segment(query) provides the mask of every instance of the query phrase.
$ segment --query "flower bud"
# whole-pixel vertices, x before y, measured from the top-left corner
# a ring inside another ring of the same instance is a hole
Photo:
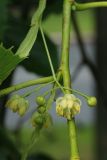
[[[10,108],[13,112],[17,112],[18,108],[18,101],[20,100],[17,99],[13,100],[10,104]]]
[[[32,126],[36,127],[37,126],[42,127],[43,125],[43,120],[42,115],[38,112],[36,112],[32,115],[31,120]]]
[[[12,110],[13,112],[17,112],[18,108],[18,105],[20,97],[19,95],[14,95],[7,101],[6,106]]]
[[[45,105],[43,106],[38,106],[37,111],[42,114],[43,113],[46,111],[46,106]]]
[[[46,102],[45,98],[43,96],[40,96],[36,97],[36,103],[39,105],[44,105]]]
[[[89,97],[87,100],[88,105],[91,107],[95,106],[97,104],[97,100],[96,97]]]
[[[24,115],[27,109],[29,104],[27,100],[26,100],[22,97],[19,95],[14,95],[7,101],[6,106],[9,108],[14,112],[18,112],[20,116]]]
[[[18,113],[21,117],[22,116],[25,114],[26,110],[26,108],[24,107],[20,107],[18,111]]]
[[[18,104],[18,114],[21,116],[23,116],[26,112],[28,108],[29,104],[28,100],[23,99],[25,98],[20,98],[20,100]]]

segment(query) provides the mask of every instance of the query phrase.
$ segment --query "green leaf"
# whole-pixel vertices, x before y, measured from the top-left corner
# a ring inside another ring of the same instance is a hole
[[[4,80],[5,80],[11,72],[16,66],[17,64],[23,60],[23,58],[22,60],[19,56],[12,54],[14,53],[10,50],[12,49],[5,49],[1,44],[0,46],[0,85],[3,81]]]
[[[42,15],[46,5],[46,0],[40,0],[39,3],[38,9],[35,11],[31,20],[31,23],[30,28],[26,36],[22,42],[21,43],[16,53],[16,55],[18,55],[22,58],[27,58],[25,57],[29,56],[30,51],[32,48],[37,37],[37,35],[41,21]]]

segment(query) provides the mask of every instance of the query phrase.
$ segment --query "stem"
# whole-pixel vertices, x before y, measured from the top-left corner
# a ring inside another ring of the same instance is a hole
[[[51,81],[51,82],[43,84],[42,84],[38,87],[37,87],[34,89],[30,91],[29,91],[26,93],[20,96],[24,97],[27,97],[31,95],[33,93],[39,92],[42,88],[47,86],[48,85],[53,83],[55,81]]]
[[[102,1],[104,2],[96,2],[82,3],[78,3],[74,2],[72,5],[72,10],[76,10],[79,11],[93,8],[102,7],[107,7],[107,1]]]
[[[56,90],[55,89],[57,86],[56,82],[53,86],[53,91],[52,91],[50,96],[47,102],[47,109],[50,109],[54,100],[55,96],[56,91],[55,93]],[[57,80],[58,81],[61,79],[62,73],[61,71],[58,71],[57,76],[56,74]]]
[[[34,80],[27,81],[19,84],[15,85],[12,86],[1,90],[0,93],[0,97],[10,93],[14,91],[15,91],[28,87],[39,84],[46,83],[53,81],[53,77],[51,76],[49,77],[41,78]]]
[[[72,6],[70,1],[68,0],[64,0],[63,7],[63,18],[62,35],[62,50],[61,67],[63,76],[64,86],[65,87],[70,88],[71,86],[70,74],[69,63],[69,56],[70,40],[70,29],[71,13],[71,6]],[[70,160],[80,160],[78,148],[77,141],[76,128],[75,124],[75,120],[73,118],[72,120],[68,120],[67,124],[68,124],[69,131],[70,145]],[[66,89],[66,93],[71,93],[71,91],[67,90]]]
[[[80,95],[87,99],[90,97],[91,96],[89,96],[84,93],[80,92],[80,91],[69,88],[63,87],[65,89],[71,91]]]
[[[56,82],[56,77],[55,73],[52,62],[48,48],[45,37],[43,31],[42,27],[40,25],[40,29],[43,40],[46,51],[49,62],[51,69],[53,77],[55,80]]]
[[[55,87],[57,88],[53,88],[43,93],[42,96],[46,97],[44,96],[46,96],[51,92],[57,89],[59,89],[59,87]]]
[[[40,29],[43,40],[46,51],[49,62],[51,69],[53,77],[58,86],[60,87],[63,93],[65,93],[62,87],[58,81],[56,77],[54,69],[50,55],[48,47],[46,41],[43,31],[41,26],[40,25]]]
[[[76,126],[74,122],[74,119],[70,120],[67,121],[69,131],[70,143],[72,148],[71,149],[72,157],[71,155],[70,160],[80,160],[78,149],[77,144],[77,137],[76,130]]]
[[[70,39],[70,29],[71,13],[71,6],[69,0],[64,0],[63,11],[63,19],[62,34],[62,50],[61,57],[62,55],[61,62],[61,66],[64,82],[64,87],[70,88],[71,84],[70,79],[69,62],[69,55]],[[69,93],[69,91],[67,90],[65,91]]]

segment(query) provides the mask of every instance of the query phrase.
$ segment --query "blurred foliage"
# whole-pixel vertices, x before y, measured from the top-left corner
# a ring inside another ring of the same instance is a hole
[[[7,11],[8,9],[7,8],[8,0],[0,0],[0,14],[1,12],[0,17],[0,39],[2,39],[2,37],[6,28],[7,28],[7,19],[8,15],[7,17]]]
[[[41,136],[40,137],[38,141],[32,149],[31,151],[31,155],[35,155],[35,158],[38,154],[38,153],[42,154],[47,155],[55,160],[65,160],[69,159],[69,155],[70,153],[68,149],[69,147],[69,139],[68,134],[67,127],[65,123],[61,124],[57,124],[47,130],[42,130]],[[95,160],[95,146],[94,141],[95,131],[94,126],[88,126],[88,127],[79,125],[81,126],[77,126],[79,127],[78,134],[79,135],[78,138],[80,148],[81,158],[83,160],[92,160],[92,158],[93,156]],[[30,138],[31,132],[29,129],[23,128],[22,128],[18,136],[19,137],[18,142],[19,142],[18,145],[19,148],[24,148],[28,142]],[[85,147],[85,151],[84,153],[84,149]],[[25,134],[26,132],[26,136]]]
[[[20,156],[18,149],[19,148],[15,148],[17,147],[14,140],[14,136],[12,135],[10,131],[0,127],[0,159],[3,160],[8,160],[6,159],[11,160],[15,160],[13,159],[18,160]]]
[[[12,50],[16,51],[19,45],[24,38],[29,28],[31,16],[32,16],[34,8],[38,6],[38,1],[34,2],[33,0],[29,1],[28,0],[26,1],[22,0],[22,1],[17,0],[13,1],[12,0],[8,0],[8,5],[4,5],[4,10],[7,10],[8,12],[8,16],[5,14],[8,18],[8,20],[6,24],[5,22],[5,26],[8,26],[5,31],[2,39],[4,46],[8,48],[9,47],[14,46],[14,49]],[[51,75],[51,71],[50,68],[46,54],[44,46],[40,33],[39,33],[37,39],[29,57],[29,59],[27,59],[22,63],[21,64],[27,71],[36,73],[40,75],[45,76]],[[56,44],[51,40],[49,36],[46,35],[46,38],[47,42],[50,52],[53,63],[54,69],[56,70],[58,66],[58,53]],[[60,0],[57,4],[57,1],[52,1],[50,4],[50,1],[47,1],[47,7],[43,17],[44,21],[47,16],[48,15],[55,12],[56,13],[62,12],[60,11],[62,10],[57,8],[61,8],[61,2]]]

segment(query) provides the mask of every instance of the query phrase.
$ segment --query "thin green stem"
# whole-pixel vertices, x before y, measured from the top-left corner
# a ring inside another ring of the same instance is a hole
[[[71,5],[72,7],[70,0],[64,0],[63,7],[63,18],[62,35],[62,52],[61,57],[62,55],[61,62],[61,66],[63,77],[64,87],[69,88],[71,87],[70,70],[69,67],[69,56],[70,40],[70,29],[71,13]],[[76,128],[75,124],[75,120],[73,119],[69,120],[67,122],[69,130],[70,146],[70,160],[80,160],[78,148],[77,141]],[[72,92],[66,89],[66,93],[70,93]]]
[[[51,84],[55,82],[53,81],[51,81],[51,82],[43,84],[42,84],[38,87],[37,87],[34,89],[20,96],[25,97],[27,97],[31,95],[32,93],[40,91],[43,87],[47,87],[46,86]]]
[[[40,25],[40,29],[43,40],[46,51],[49,62],[51,68],[52,74],[56,82],[56,77],[55,73],[52,62],[48,48],[44,34],[42,27]]]
[[[83,3],[78,3],[74,2],[72,5],[72,10],[77,10],[78,11],[85,10],[93,8],[103,7],[107,7],[107,1],[103,1],[99,2],[95,2]]]
[[[40,29],[43,40],[46,51],[49,62],[51,69],[53,77],[57,84],[61,89],[63,93],[65,93],[62,87],[58,81],[56,77],[55,73],[52,62],[49,51],[46,41],[44,34],[44,33],[41,26],[40,25]]]
[[[65,89],[71,91],[80,95],[87,99],[91,96],[89,96],[77,90],[75,90],[70,88],[62,87]]]
[[[57,89],[59,89],[59,87],[55,87],[57,88],[53,88],[43,93],[42,96],[46,97],[44,96],[46,96],[51,92]]]
[[[28,87],[39,84],[47,83],[53,81],[53,79],[54,81],[53,76],[51,76],[49,77],[41,78],[33,80],[28,81],[15,85],[12,86],[4,89],[0,90],[0,97],[8,94],[14,91],[15,91]]]
[[[58,87],[57,86],[56,82],[53,86],[53,89],[49,98],[47,102],[47,109],[50,109],[54,100],[55,96],[55,92],[56,93],[54,89],[54,88]],[[58,81],[61,79],[62,73],[63,72],[59,71],[58,72],[56,76]]]

